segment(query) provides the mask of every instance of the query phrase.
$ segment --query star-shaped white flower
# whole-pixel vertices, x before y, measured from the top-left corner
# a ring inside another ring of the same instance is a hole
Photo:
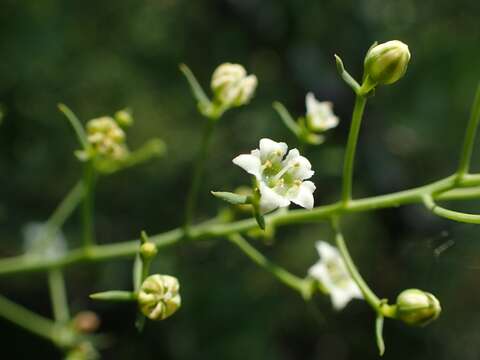
[[[258,186],[260,193],[260,209],[262,213],[267,213],[281,207],[288,207],[291,202],[308,209],[313,208],[314,202],[313,194],[315,187],[313,182],[304,180],[311,178],[315,172],[311,170],[311,165],[308,159],[300,155],[299,151],[295,149],[290,150],[287,155],[288,145],[282,142],[276,142],[267,138],[260,139],[259,149],[255,149],[249,154],[242,154],[233,159],[233,163],[239,166],[252,175],[257,179]]]
[[[326,242],[322,241],[317,241],[316,247],[320,257],[319,261],[309,269],[308,274],[320,282],[323,287],[329,292],[334,309],[341,310],[347,305],[349,301],[355,298],[360,299],[364,298],[358,286],[354,281],[349,274],[345,264],[338,250]]]
[[[316,99],[313,93],[309,92],[306,96],[306,106],[307,112],[306,117],[307,123],[310,129],[317,132],[323,132],[337,126],[339,122],[338,117],[334,115],[333,110],[333,104],[327,101],[321,102]]]

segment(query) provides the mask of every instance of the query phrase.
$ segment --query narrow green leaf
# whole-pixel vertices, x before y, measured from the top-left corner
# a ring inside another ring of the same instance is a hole
[[[227,192],[217,192],[211,191],[211,194],[218,198],[227,202],[234,205],[241,205],[249,203],[248,198],[248,196],[244,195],[240,195],[235,193]]]
[[[187,65],[183,64],[180,64],[179,68],[186,78],[189,84],[193,94],[199,104],[199,106],[205,106],[211,103],[210,102],[210,101],[205,93],[203,89],[192,72]]]
[[[86,150],[90,147],[88,142],[87,137],[82,124],[75,114],[64,104],[58,104],[58,107],[60,111],[64,114],[69,121],[76,134],[79,141],[82,147]]]
[[[94,300],[106,301],[121,302],[129,302],[136,301],[136,295],[134,292],[126,291],[112,290],[114,291],[108,291],[97,293],[92,294],[91,293],[90,298]]]
[[[301,133],[301,129],[297,123],[292,117],[286,108],[282,103],[278,102],[274,102],[273,107],[276,111],[280,117],[287,128],[294,134],[298,137],[299,137]]]
[[[385,345],[383,337],[384,316],[380,314],[378,314],[376,319],[375,326],[376,341],[380,356],[383,356],[385,351]]]

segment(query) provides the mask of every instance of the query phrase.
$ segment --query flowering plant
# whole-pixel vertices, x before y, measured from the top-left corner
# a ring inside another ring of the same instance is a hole
[[[180,280],[173,275],[151,274],[151,262],[163,248],[182,242],[216,238],[226,238],[256,264],[308,300],[317,295],[328,295],[335,310],[341,310],[353,299],[363,300],[375,313],[375,337],[380,354],[384,353],[383,327],[385,318],[400,321],[406,324],[423,326],[439,317],[441,310],[440,302],[432,293],[417,289],[404,289],[392,303],[376,294],[361,275],[346,245],[341,224],[343,215],[416,203],[422,204],[432,214],[459,222],[480,224],[480,215],[451,210],[438,205],[438,201],[465,199],[479,196],[480,174],[470,174],[470,165],[480,114],[480,86],[477,91],[461,152],[458,168],[452,175],[426,185],[390,194],[357,199],[351,195],[357,142],[367,100],[373,96],[378,86],[394,84],[405,75],[410,58],[409,48],[400,41],[390,41],[379,45],[375,44],[368,50],[364,63],[364,73],[360,84],[348,73],[340,57],[335,56],[338,73],[356,95],[345,153],[340,199],[336,203],[314,207],[315,175],[309,160],[296,147],[289,151],[286,143],[264,138],[260,140],[258,148],[234,158],[233,163],[252,175],[252,185],[238,192],[216,191],[212,194],[230,205],[217,217],[199,224],[194,223],[199,186],[215,126],[227,110],[247,105],[253,98],[258,83],[256,75],[248,75],[244,67],[238,64],[224,63],[215,70],[211,79],[212,99],[208,97],[190,69],[185,64],[180,67],[190,86],[200,112],[206,119],[206,126],[185,207],[185,222],[177,229],[150,237],[143,231],[139,240],[105,245],[97,244],[94,234],[94,202],[95,186],[100,178],[164,154],[164,143],[158,139],[152,139],[136,150],[129,150],[126,127],[133,125],[133,116],[130,111],[121,110],[113,116],[105,116],[91,120],[84,125],[67,106],[59,105],[71,125],[82,148],[75,153],[85,168],[83,176],[45,223],[26,226],[25,231],[25,254],[0,260],[0,276],[42,271],[47,273],[52,302],[53,320],[39,315],[0,295],[0,315],[35,334],[50,340],[62,350],[68,359],[98,359],[97,335],[91,333],[98,325],[94,315],[83,312],[71,318],[63,274],[65,269],[75,264],[129,257],[133,258],[131,290],[107,290],[91,294],[91,299],[99,301],[118,301],[132,303],[137,312],[136,326],[141,332],[147,320],[174,318],[181,305]],[[316,243],[320,260],[300,277],[266,258],[247,239],[260,235],[272,237],[282,225],[327,221],[331,226],[336,247],[326,242]],[[274,107],[289,130],[296,136],[300,149],[318,145],[326,140],[323,133],[336,127],[340,120],[333,114],[332,102],[319,102],[311,92],[306,95],[306,115],[295,120],[281,103],[275,102]],[[61,231],[62,226],[80,203],[82,207],[83,244],[78,248],[69,248]],[[238,219],[238,208],[249,211],[253,216],[247,219]],[[288,210],[292,202],[304,209]]]

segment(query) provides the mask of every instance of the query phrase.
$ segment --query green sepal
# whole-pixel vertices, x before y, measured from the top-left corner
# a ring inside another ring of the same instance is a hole
[[[94,300],[106,301],[119,302],[131,302],[136,301],[137,297],[136,293],[134,292],[129,291],[111,290],[113,291],[108,291],[91,294],[89,297]]]
[[[211,194],[216,197],[233,205],[240,205],[249,204],[250,202],[249,197],[245,195],[242,195],[230,192],[219,192],[211,191]]]

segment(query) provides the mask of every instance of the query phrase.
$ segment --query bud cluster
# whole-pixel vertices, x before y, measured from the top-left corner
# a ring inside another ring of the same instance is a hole
[[[217,68],[212,75],[211,86],[212,90],[214,93],[214,102],[225,108],[242,106],[248,103],[253,96],[258,83],[256,75],[248,75],[244,67],[240,64],[224,63]]]
[[[113,118],[106,116],[98,118],[88,121],[86,128],[88,141],[92,146],[95,152],[100,155],[117,160],[124,158],[129,153],[125,144],[125,133],[115,121]]]

